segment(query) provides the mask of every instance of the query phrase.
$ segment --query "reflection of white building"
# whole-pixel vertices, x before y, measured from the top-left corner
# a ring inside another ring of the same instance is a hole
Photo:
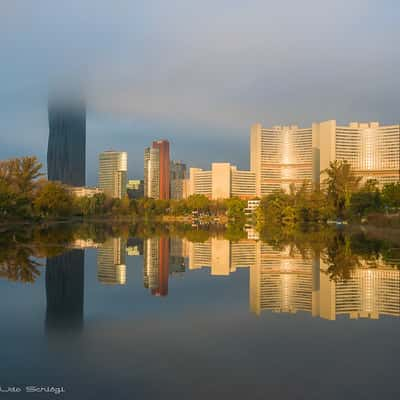
[[[211,275],[228,275],[240,267],[248,267],[255,262],[255,248],[256,242],[249,240],[245,240],[237,242],[231,242],[225,239],[215,237],[203,242],[186,242],[185,246],[187,250],[189,269],[199,269],[206,267],[211,268]]]
[[[276,312],[284,312],[295,313],[298,311],[306,311],[315,314],[313,299],[313,265],[312,260],[304,260],[301,254],[294,252],[289,245],[281,250],[276,250],[272,247],[262,242],[258,242],[256,250],[256,261],[251,268],[250,275],[250,309],[257,314],[264,310],[270,310]]]
[[[337,315],[345,314],[352,318],[371,318],[375,319],[382,315],[400,316],[400,270],[387,263],[381,261],[372,265],[365,263],[360,267],[351,270],[349,279],[336,282],[331,280],[327,272],[327,265],[318,257],[306,257],[304,260],[301,254],[286,247],[280,250],[276,250],[264,243],[258,242],[256,248],[256,262],[251,266],[250,275],[250,310],[259,315],[263,311],[295,313],[300,310],[325,319],[334,320]]]
[[[125,251],[126,242],[120,238],[112,238],[103,243],[97,251],[97,255],[98,273],[97,272],[98,281],[104,284],[117,285],[122,285],[126,284],[126,274]]]
[[[159,276],[159,241],[155,238],[149,238],[144,240],[144,271],[143,269],[144,277],[144,284],[145,288],[155,289],[158,288],[159,282],[158,280]]]
[[[367,318],[376,319],[383,315],[400,316],[400,271],[389,266],[382,264],[377,268],[367,268],[361,267],[351,271],[349,279],[337,282],[330,280],[328,275],[322,271],[321,276],[320,301],[321,317],[333,320],[339,315],[344,314],[353,319],[362,318]]]

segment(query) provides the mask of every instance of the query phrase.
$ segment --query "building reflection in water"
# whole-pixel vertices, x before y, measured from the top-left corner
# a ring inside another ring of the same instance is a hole
[[[324,319],[334,320],[340,315],[346,315],[351,318],[367,318],[376,319],[383,315],[400,316],[400,270],[391,263],[380,258],[371,261],[361,260],[355,268],[349,270],[347,279],[332,280],[323,257],[308,254],[302,255],[291,246],[287,246],[277,249],[258,240],[247,239],[236,242],[214,237],[204,242],[193,242],[175,237],[155,237],[146,239],[143,244],[144,264],[144,285],[154,296],[167,296],[169,275],[182,274],[186,269],[193,270],[209,267],[212,276],[228,276],[239,268],[249,268],[249,296],[250,310],[259,316],[263,311],[281,313],[295,313],[302,311]],[[84,250],[70,250],[63,254],[47,260],[46,277],[47,309],[46,326],[81,326],[83,318],[83,278]],[[120,238],[113,238],[108,240],[98,248],[98,281],[104,284],[121,285],[126,284],[126,241]],[[129,251],[133,254],[140,254],[139,245],[131,243]]]
[[[98,271],[97,276],[100,283],[108,285],[126,285],[126,241],[121,238],[109,238],[97,249],[97,261]]]
[[[85,254],[84,250],[73,249],[57,256],[47,259],[46,264],[46,296],[47,300],[46,319],[46,329],[47,333],[61,331],[80,331],[83,326],[84,286],[84,258]]]
[[[333,281],[328,274],[328,266],[321,257],[309,255],[305,258],[290,246],[277,250],[262,241],[246,240],[234,242],[218,238],[213,238],[201,243],[194,243],[183,240],[182,257],[188,256],[189,270],[209,267],[212,275],[227,276],[240,267],[250,267],[249,293],[250,310],[258,315],[263,311],[269,311],[281,313],[295,313],[299,311],[305,311],[316,317],[332,320],[343,313],[351,318],[378,318],[382,315],[400,316],[400,271],[382,260],[369,264],[365,262],[350,271],[349,279]]]
[[[169,237],[157,237],[155,238],[149,238],[144,241],[144,287],[151,289],[151,294],[158,296],[168,296],[169,263],[169,256],[170,252],[169,245]]]

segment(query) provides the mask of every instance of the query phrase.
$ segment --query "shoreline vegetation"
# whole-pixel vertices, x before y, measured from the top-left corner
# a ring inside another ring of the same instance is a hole
[[[211,200],[203,195],[194,195],[182,200],[157,200],[149,198],[135,199],[113,199],[102,193],[87,197],[77,197],[71,193],[68,187],[58,182],[48,181],[41,172],[42,166],[34,156],[0,161],[0,226],[35,223],[69,221],[112,221],[176,223],[218,224],[243,226],[247,223],[255,225],[259,231],[278,228],[288,231],[297,230],[316,230],[321,229],[332,223],[336,225],[346,224],[355,225],[363,224],[395,230],[400,228],[400,183],[392,183],[379,187],[376,181],[370,180],[361,185],[359,177],[355,176],[348,163],[335,161],[324,172],[325,178],[320,187],[313,187],[306,183],[297,188],[291,187],[289,192],[278,191],[261,198],[259,208],[250,216],[245,214],[247,202],[238,198],[232,198],[224,200]]]
[[[20,281],[33,283],[41,273],[44,258],[52,258],[74,248],[84,248],[86,243],[90,246],[100,247],[111,238],[120,238],[127,246],[131,238],[143,240],[150,238],[171,237],[202,243],[214,238],[235,242],[248,239],[244,229],[237,229],[237,225],[212,225],[193,228],[191,224],[166,224],[149,222],[132,224],[126,221],[110,223],[105,220],[96,223],[75,221],[75,222],[31,224],[2,230],[0,236],[0,276],[15,281]],[[361,226],[343,229],[336,229],[330,225],[322,229],[312,231],[273,229],[265,229],[260,232],[259,240],[278,251],[286,250],[291,254],[300,254],[305,259],[320,257],[327,266],[327,272],[334,281],[349,279],[352,270],[366,266],[378,268],[382,263],[391,268],[400,269],[400,235],[387,235],[387,230]]]

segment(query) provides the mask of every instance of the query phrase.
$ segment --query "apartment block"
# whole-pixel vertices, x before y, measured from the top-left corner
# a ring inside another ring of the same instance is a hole
[[[323,122],[314,123],[309,128],[300,128],[296,125],[280,126],[265,128],[260,124],[256,124],[251,127],[250,158],[251,164],[250,170],[255,174],[256,190],[257,196],[263,196],[277,190],[289,191],[291,187],[297,187],[305,183],[312,185],[319,185],[325,178],[323,171],[327,169],[333,160],[348,161],[356,175],[361,177],[364,182],[369,179],[376,179],[381,184],[400,181],[400,125],[380,126],[378,122],[363,123],[353,122],[346,126],[338,125],[335,119]]]
[[[245,199],[255,197],[256,186],[255,181],[255,176],[254,172],[248,171],[239,171],[237,167],[227,163],[212,163],[211,170],[205,171],[199,168],[190,168],[190,175],[186,183],[185,197],[195,194],[202,194],[213,200],[222,199],[226,199],[232,197],[238,197]]]

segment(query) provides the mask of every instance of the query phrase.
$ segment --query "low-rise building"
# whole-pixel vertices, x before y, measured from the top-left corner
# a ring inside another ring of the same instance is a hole
[[[101,189],[97,187],[70,187],[68,188],[70,192],[70,193],[77,197],[93,197],[94,195],[103,193],[105,192]]]
[[[211,170],[207,171],[197,168],[190,168],[190,175],[185,184],[183,192],[185,197],[196,194],[202,194],[213,200],[224,199],[234,197],[238,197],[244,199],[255,197],[256,186],[255,185],[255,174],[250,171],[242,171],[237,169],[237,167],[228,163],[212,163]]]

